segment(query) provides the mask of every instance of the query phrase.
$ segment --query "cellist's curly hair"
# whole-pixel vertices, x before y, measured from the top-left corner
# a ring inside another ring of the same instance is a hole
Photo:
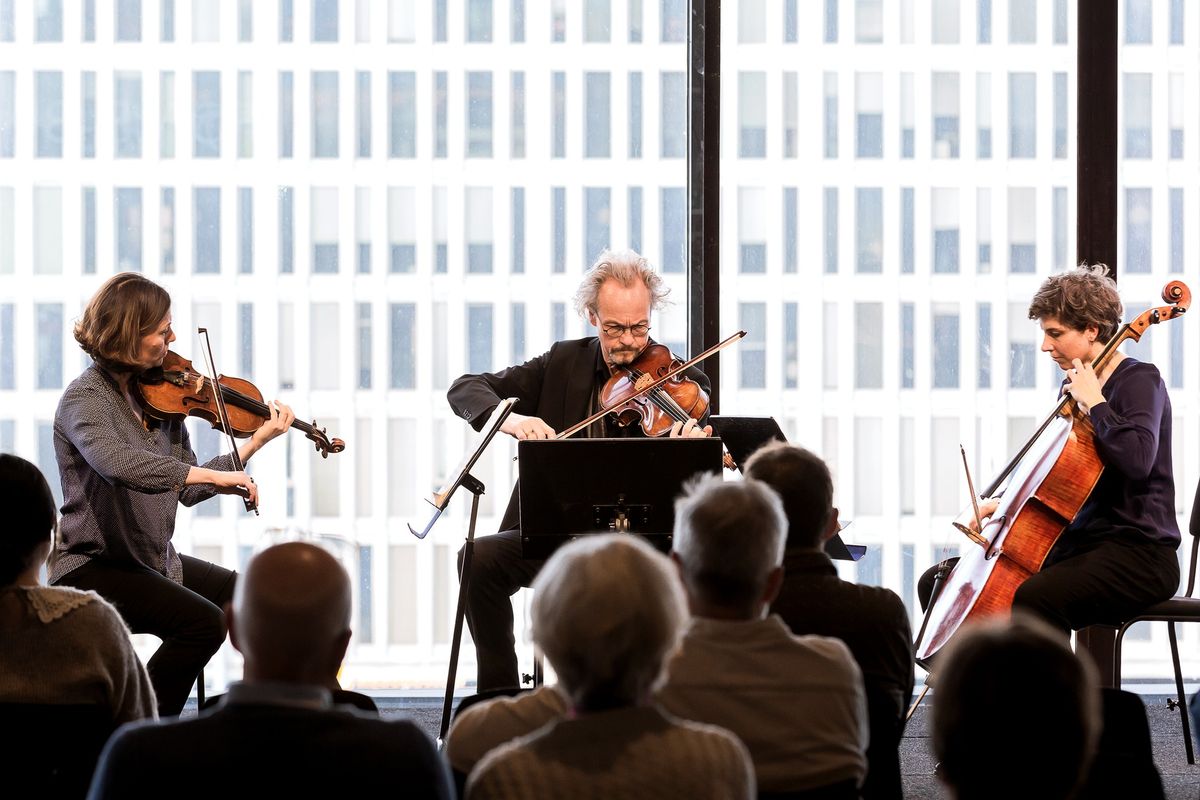
[[[73,334],[82,349],[98,364],[114,371],[126,372],[135,370],[142,338],[152,333],[170,311],[171,299],[166,290],[138,273],[124,272],[115,275],[104,283],[89,302],[74,326]]]
[[[1112,338],[1121,324],[1123,308],[1115,282],[1110,276],[1110,269],[1104,264],[1089,265],[1082,263],[1077,267],[1052,276],[1044,281],[1028,307],[1028,315],[1031,320],[1056,319],[1073,330],[1083,331],[1090,325],[1096,325],[1100,342],[1106,342]]]
[[[670,291],[661,276],[651,268],[647,259],[632,250],[613,251],[607,249],[602,251],[584,277],[574,297],[574,303],[577,313],[586,319],[588,312],[596,313],[598,297],[601,286],[608,280],[616,280],[622,287],[629,287],[640,280],[650,292],[652,310],[661,310],[667,303],[667,297]]]

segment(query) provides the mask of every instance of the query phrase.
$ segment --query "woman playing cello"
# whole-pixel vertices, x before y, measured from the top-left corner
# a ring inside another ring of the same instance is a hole
[[[1043,332],[1042,350],[1055,360],[1065,375],[1061,391],[1070,394],[1093,428],[1095,448],[1104,469],[1084,504],[1056,541],[1041,567],[1017,588],[1012,605],[1030,610],[1066,633],[1094,624],[1117,624],[1150,605],[1173,596],[1180,580],[1176,551],[1181,540],[1175,514],[1171,445],[1172,415],[1167,389],[1156,367],[1115,351],[1097,373],[1090,365],[1121,325],[1122,307],[1115,284],[1103,265],[1077,267],[1045,280],[1029,305],[1029,317],[1038,321]],[[980,514],[985,520],[998,508],[996,499],[981,503]],[[933,570],[922,579],[922,603],[926,603]]]
[[[171,328],[170,297],[162,287],[135,273],[121,273],[108,280],[90,301],[73,329],[77,342],[94,361],[65,391],[55,414],[54,443],[64,496],[58,550],[50,575],[51,583],[93,590],[114,604],[134,633],[151,633],[163,641],[147,666],[156,693],[160,716],[179,715],[199,671],[225,640],[222,606],[232,598],[235,574],[216,565],[177,553],[172,544],[177,504],[190,506],[218,494],[239,494],[255,501],[258,490],[247,473],[233,470],[232,456],[220,456],[199,467],[182,419],[159,421],[144,415],[136,393],[136,376],[161,365],[175,336]],[[238,449],[243,462],[289,427],[295,415],[286,405],[274,403],[268,420]]]

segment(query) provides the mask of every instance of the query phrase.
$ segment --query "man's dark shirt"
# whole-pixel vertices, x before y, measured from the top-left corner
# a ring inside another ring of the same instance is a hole
[[[884,693],[894,701],[897,716],[902,716],[912,695],[914,681],[911,630],[907,609],[895,593],[885,588],[861,585],[841,580],[831,560],[822,551],[793,548],[786,552],[784,562],[785,573],[783,587],[771,610],[782,618],[796,635],[816,634],[840,639],[848,646],[862,670],[869,696],[873,688]]]
[[[603,358],[598,337],[556,342],[547,352],[524,363],[493,373],[463,375],[454,381],[447,393],[448,400],[455,413],[480,430],[493,409],[505,398],[514,397],[519,399],[512,412],[540,418],[556,431],[562,431],[588,417],[596,408],[596,394],[612,375]],[[575,435],[617,437],[644,435],[636,424],[623,429],[610,416]],[[519,526],[518,495],[516,487],[498,530],[516,530]],[[684,373],[707,393],[710,387],[707,376],[700,370],[692,366]]]

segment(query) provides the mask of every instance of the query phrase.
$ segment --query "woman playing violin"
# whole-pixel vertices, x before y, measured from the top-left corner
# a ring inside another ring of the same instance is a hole
[[[1150,605],[1171,597],[1178,587],[1179,569],[1176,553],[1181,538],[1175,515],[1171,403],[1158,368],[1116,351],[1097,373],[1091,364],[1120,326],[1123,308],[1115,284],[1104,265],[1077,267],[1046,279],[1029,305],[1029,317],[1038,321],[1043,332],[1042,348],[1065,373],[1061,391],[1071,395],[1081,412],[1090,418],[1096,450],[1105,469],[1087,500],[1050,550],[1041,570],[1025,580],[1015,592],[1014,607],[1025,607],[1066,632],[1091,625],[1120,623]],[[994,499],[981,504],[980,515],[986,519],[998,506]]]
[[[248,473],[233,470],[232,456],[219,456],[199,467],[182,419],[160,421],[144,415],[137,393],[137,376],[161,365],[175,336],[171,326],[170,298],[166,290],[136,273],[121,273],[108,280],[89,302],[74,328],[75,339],[94,362],[66,389],[55,414],[54,443],[64,496],[57,556],[51,568],[50,583],[93,590],[115,605],[133,632],[157,635],[163,643],[147,664],[162,717],[180,713],[198,673],[225,640],[222,605],[232,599],[235,572],[177,552],[172,544],[177,504],[192,506],[217,494],[238,494],[256,501],[257,488]],[[285,404],[272,403],[271,416],[239,450],[243,462],[289,427],[295,415]]]

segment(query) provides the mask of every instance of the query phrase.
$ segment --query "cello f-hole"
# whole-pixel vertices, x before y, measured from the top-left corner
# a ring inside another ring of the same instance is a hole
[[[989,521],[985,528],[990,527],[994,524],[1000,525],[996,535],[991,538],[985,553],[985,560],[989,561],[995,558],[1003,552],[1003,548],[998,546],[997,543],[1000,537],[1000,532],[1003,531],[1007,521],[1006,515],[1001,515]]]

